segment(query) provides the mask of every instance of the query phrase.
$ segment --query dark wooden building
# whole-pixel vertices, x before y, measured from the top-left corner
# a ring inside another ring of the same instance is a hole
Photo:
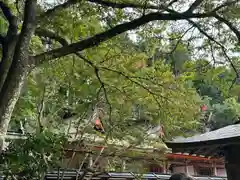
[[[224,158],[225,162],[225,166],[227,171],[228,180],[240,180],[240,124],[233,124],[235,125],[230,125],[220,129],[202,134],[187,138],[179,139],[176,141],[166,142],[167,146],[172,149],[172,153],[189,153],[190,155],[194,155],[203,156],[209,158]]]

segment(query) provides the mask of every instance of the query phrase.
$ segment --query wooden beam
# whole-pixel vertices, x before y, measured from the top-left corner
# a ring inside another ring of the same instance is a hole
[[[205,157],[215,156],[219,156],[221,154],[217,153],[221,150],[221,148],[214,146],[212,147],[207,149],[204,154],[205,154]]]
[[[212,164],[208,163],[204,163],[192,162],[188,162],[188,165],[198,166],[203,167],[212,167]],[[185,165],[185,161],[180,161],[182,162],[176,161],[170,161],[168,162],[175,166],[175,165],[179,166],[177,165],[184,166]],[[218,168],[224,168],[224,164],[216,164],[215,166]]]

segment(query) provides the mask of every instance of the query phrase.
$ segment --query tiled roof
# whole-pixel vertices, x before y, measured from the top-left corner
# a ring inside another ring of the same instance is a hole
[[[217,130],[194,136],[186,138],[178,138],[173,141],[173,142],[180,143],[200,142],[205,141],[210,141],[215,140],[226,139],[234,137],[240,137],[240,124],[233,124],[235,125],[230,125],[223,128],[221,128]]]
[[[240,144],[240,124],[233,124],[235,125],[230,125],[220,129],[191,137],[187,138],[178,138],[172,141],[166,143],[167,146],[172,149],[172,152],[177,153],[186,153],[214,158],[212,157],[221,158],[225,155],[225,153],[224,148],[229,145]]]

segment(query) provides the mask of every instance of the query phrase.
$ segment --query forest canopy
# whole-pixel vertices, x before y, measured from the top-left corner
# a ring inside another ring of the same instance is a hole
[[[0,42],[1,46],[0,77],[0,124],[1,150],[5,148],[5,137],[8,131],[18,132],[26,135],[26,139],[9,144],[9,153],[1,155],[1,167],[7,176],[14,174],[18,176],[23,176],[27,179],[37,176],[41,179],[48,170],[59,166],[59,161],[54,158],[62,156],[66,141],[71,137],[81,143],[83,135],[94,134],[105,139],[124,139],[135,145],[143,144],[146,140],[150,144],[150,136],[155,134],[154,147],[161,149],[156,143],[179,136],[187,136],[208,130],[214,130],[237,122],[240,114],[239,48],[240,36],[239,26],[240,0],[223,0],[219,1],[197,0],[186,1],[180,0],[141,0],[137,1],[129,0],[41,0],[2,0],[0,4]]]
[[[152,0],[135,2],[131,1],[90,0],[80,1],[76,0],[60,1],[6,1],[0,3],[2,11],[1,18],[1,29],[2,59],[0,65],[0,78],[1,96],[0,107],[1,132],[5,135],[10,121],[10,129],[18,128],[19,124],[28,124],[27,131],[31,132],[37,127],[41,129],[45,127],[52,128],[60,122],[68,122],[63,120],[63,116],[72,115],[85,119],[98,109],[102,109],[101,118],[104,124],[110,128],[115,122],[121,130],[143,123],[147,126],[163,125],[166,136],[171,137],[189,132],[193,133],[207,127],[213,129],[235,122],[238,118],[238,46],[240,38],[240,34],[237,27],[239,1],[208,2],[203,0],[185,2],[179,1],[165,1],[159,2]],[[206,112],[201,112],[199,107],[204,104],[208,107]],[[226,117],[218,114],[221,113],[227,113]]]
[[[6,1],[0,3],[2,11],[1,18],[1,29],[2,59],[0,65],[0,87],[1,91],[0,110],[1,131],[3,135],[7,132],[9,121],[12,129],[16,127],[18,123],[23,121],[31,126],[40,128],[53,126],[59,123],[65,114],[79,116],[86,114],[82,119],[87,119],[96,108],[104,110],[101,118],[109,129],[117,121],[121,128],[129,127],[137,113],[139,121],[133,123],[144,123],[151,126],[163,125],[166,136],[172,137],[193,129],[198,131],[206,126],[215,129],[218,125],[218,113],[230,113],[220,123],[219,127],[232,123],[238,119],[238,50],[240,35],[237,27],[239,1],[208,2],[203,0],[198,0],[186,2],[178,1],[165,1],[159,2],[152,0],[135,2],[131,1],[90,0],[80,1],[76,0],[60,1]],[[202,104],[207,104],[208,108],[204,115],[199,111]]]

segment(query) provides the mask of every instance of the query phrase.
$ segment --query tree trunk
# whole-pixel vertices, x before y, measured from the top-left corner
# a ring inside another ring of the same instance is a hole
[[[11,68],[9,72],[9,74],[5,82],[1,92],[0,95],[1,99],[0,100],[0,135],[3,139],[7,132],[9,123],[11,119],[12,113],[17,102],[19,98],[20,94],[28,73],[29,73],[30,69],[30,68],[27,67],[20,64],[21,63],[15,63]]]
[[[17,34],[16,34],[12,36],[4,43],[3,48],[3,52],[2,59],[0,65],[0,89],[2,89],[5,81],[9,72],[9,70],[11,66],[13,58],[15,48],[17,41]]]
[[[8,46],[10,44],[2,44],[8,47],[3,49],[4,50],[2,58],[6,55],[6,58],[3,62],[3,59],[1,63],[5,67],[10,67],[6,70],[1,72],[7,72],[0,75],[3,83],[0,93],[0,140],[2,143],[0,148],[3,150],[5,146],[4,139],[7,132],[9,123],[11,119],[12,113],[17,102],[20,96],[21,90],[27,77],[27,76],[31,69],[32,63],[31,65],[31,60],[29,57],[29,48],[30,40],[33,34],[35,29],[36,17],[36,10],[37,0],[26,0],[25,4],[24,15],[24,19],[21,32],[16,40],[16,47],[14,43],[13,46]],[[5,61],[12,57],[10,63]],[[9,31],[11,31],[11,26],[9,26]],[[8,35],[5,39],[7,43]],[[13,48],[15,49],[9,49],[9,47]],[[12,55],[11,52],[15,52]]]

